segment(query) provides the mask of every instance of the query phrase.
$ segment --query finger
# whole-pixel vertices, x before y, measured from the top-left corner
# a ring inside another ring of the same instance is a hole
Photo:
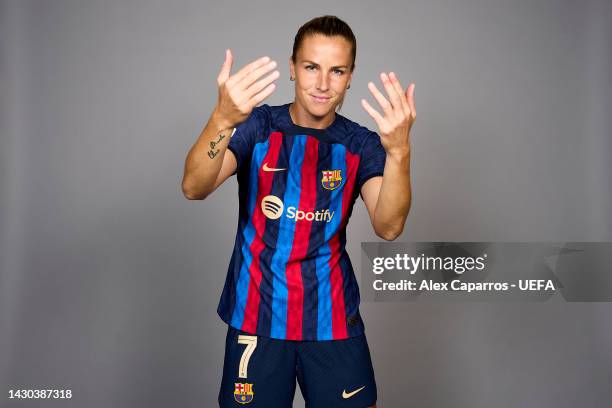
[[[416,111],[414,93],[415,87],[415,83],[411,83],[408,87],[406,91],[407,98],[407,102],[409,106],[411,112],[411,116],[416,119]]]
[[[380,130],[384,122],[384,118],[380,115],[380,113],[373,108],[365,99],[362,99],[361,102],[363,107],[366,111],[373,119],[377,124]]]
[[[217,80],[219,85],[223,84],[229,77],[233,61],[233,56],[230,49],[226,49],[225,58],[218,76]]]
[[[276,61],[270,61],[270,62],[252,71],[246,75],[243,79],[235,84],[242,89],[246,89],[255,83],[255,81],[276,67],[277,65]]]
[[[256,106],[269,96],[272,94],[275,89],[275,85],[276,84],[272,83],[265,88],[260,92],[254,95],[249,101],[250,104],[254,107]]]
[[[388,115],[392,115],[392,108],[391,104],[381,93],[373,82],[369,82],[368,84],[368,88],[379,104],[387,116]]]
[[[247,89],[246,94],[249,99],[261,91],[267,86],[274,81],[279,78],[280,74],[279,71],[274,71],[269,75],[253,84]]]
[[[241,69],[229,79],[230,83],[233,84],[240,82],[242,79],[252,71],[266,64],[270,61],[269,57],[265,56],[254,61],[248,64]]]
[[[384,87],[386,91],[392,106],[393,113],[396,115],[396,111],[401,109],[401,102],[399,96],[397,92],[391,83],[389,76],[385,73],[381,73],[380,77]]]
[[[407,117],[410,116],[410,109],[407,101],[407,97],[403,90],[403,88],[399,80],[393,71],[389,75],[391,82],[396,92],[398,93],[402,108],[404,113]]]

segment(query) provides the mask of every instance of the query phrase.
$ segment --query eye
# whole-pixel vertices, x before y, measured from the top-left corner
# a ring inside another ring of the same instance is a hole
[[[335,74],[339,76],[344,74],[344,71],[339,69],[335,69],[333,70],[334,74]]]
[[[304,68],[308,71],[311,71],[317,68],[315,67],[317,66],[312,65],[308,65]]]

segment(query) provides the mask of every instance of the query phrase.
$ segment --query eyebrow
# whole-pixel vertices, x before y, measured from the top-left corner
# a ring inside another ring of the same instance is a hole
[[[308,63],[314,65],[319,66],[319,64],[312,61],[306,60],[304,60],[303,63]],[[339,68],[343,68],[348,69],[348,66],[346,65],[343,65],[339,66],[333,66],[332,69]]]

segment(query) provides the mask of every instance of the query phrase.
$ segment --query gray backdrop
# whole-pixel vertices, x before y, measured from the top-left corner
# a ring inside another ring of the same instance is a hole
[[[233,177],[206,201],[186,201],[180,190],[185,155],[203,127],[216,101],[216,76],[227,46],[233,49],[238,67],[264,54],[279,61],[282,74],[270,104],[282,104],[293,98],[287,63],[296,29],[312,16],[335,13],[352,25],[358,40],[357,69],[342,114],[376,130],[358,100],[369,96],[365,85],[381,71],[395,70],[405,84],[415,81],[418,118],[412,133],[413,206],[401,241],[612,241],[611,135],[612,3],[608,0],[474,0],[287,2],[124,1],[49,1],[18,0],[1,2],[0,277],[0,406],[115,407],[215,407],[222,366],[225,326],[216,313],[237,224],[237,185]],[[610,405],[609,379],[612,374],[612,306],[608,303],[566,303],[557,297],[546,303],[362,303],[362,311],[377,376],[380,407],[601,407]],[[360,242],[376,240],[362,202],[358,201],[349,228],[348,250],[357,269],[360,265]],[[75,396],[70,401],[12,402],[7,399],[9,388],[70,388]],[[304,406],[298,390],[295,407]]]

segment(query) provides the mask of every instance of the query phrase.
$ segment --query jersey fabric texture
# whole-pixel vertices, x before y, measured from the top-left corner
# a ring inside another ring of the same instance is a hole
[[[245,122],[238,126],[228,145],[237,160],[237,177],[239,188],[239,219],[235,243],[226,280],[217,311],[220,317],[228,324],[247,333],[287,340],[336,340],[357,336],[365,332],[359,311],[360,295],[353,268],[345,247],[347,223],[362,186],[371,177],[383,175],[386,154],[377,134],[338,114],[331,125],[325,129],[304,128],[294,124],[289,113],[289,104],[278,106],[263,105],[254,109]]]
[[[262,336],[255,336],[228,326],[224,361],[223,376],[218,397],[219,406],[223,408],[243,406],[273,408],[292,408],[296,387],[296,377],[307,408],[362,408],[373,406],[377,399],[377,386],[375,382],[373,367],[365,333],[359,336],[336,341],[291,341],[274,339]]]

